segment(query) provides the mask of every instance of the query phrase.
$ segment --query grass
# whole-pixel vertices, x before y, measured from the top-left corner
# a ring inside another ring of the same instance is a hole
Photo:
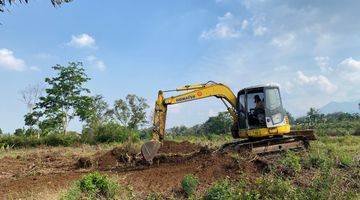
[[[196,189],[202,187],[201,182],[192,176],[186,176],[183,181],[179,181],[187,195],[199,198],[210,199],[360,199],[360,137],[351,135],[337,136],[325,136],[319,136],[317,141],[311,141],[310,148],[307,153],[295,153],[291,151],[284,153],[269,173],[263,174],[256,180],[249,181],[249,179],[241,178],[237,181],[227,179],[218,181],[205,191]],[[6,156],[13,157],[30,155],[36,153],[49,152],[58,152],[65,157],[82,156],[91,156],[101,151],[107,151],[117,146],[126,146],[130,144],[110,143],[108,144],[91,145],[83,144],[73,147],[47,147],[0,150],[0,159]],[[168,135],[167,139],[178,141],[188,141],[212,147],[217,147],[231,140],[231,136],[176,136]],[[115,195],[119,199],[135,199],[145,191],[134,191],[131,186],[122,186],[120,185]],[[283,166],[296,172],[291,176],[281,175],[274,170],[278,166]],[[155,191],[144,198],[149,199],[162,199],[167,197],[162,194]],[[48,195],[48,199],[52,199],[60,191],[53,191],[48,194],[44,191],[44,196]],[[66,192],[75,195],[83,190],[76,188]],[[138,142],[134,144],[138,146],[142,144]],[[111,179],[116,177],[108,177]],[[301,183],[301,180],[306,183]]]
[[[0,159],[6,157],[10,157],[15,158],[18,156],[25,156],[33,154],[41,154],[45,152],[50,152],[59,153],[64,156],[70,158],[74,156],[82,156],[86,157],[91,156],[99,152],[100,151],[104,151],[102,152],[108,151],[114,148],[114,147],[118,147],[124,145],[123,143],[105,143],[103,144],[93,145],[83,144],[73,147],[52,147],[44,146],[35,148],[25,148],[2,150],[0,148]]]

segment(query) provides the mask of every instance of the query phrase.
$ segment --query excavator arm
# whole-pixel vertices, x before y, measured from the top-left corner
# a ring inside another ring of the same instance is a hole
[[[236,111],[237,98],[230,88],[220,83],[216,83],[211,81],[204,84],[189,85],[178,88],[174,90],[162,91],[158,91],[158,97],[155,104],[155,108],[153,120],[153,130],[152,141],[148,142],[143,145],[141,150],[143,156],[148,162],[152,161],[161,145],[161,143],[165,136],[165,129],[167,109],[168,105],[178,104],[210,97],[215,97],[220,99],[226,106],[228,111],[231,115],[235,124],[238,118]],[[167,98],[164,97],[164,93],[169,92],[181,92],[186,91],[185,93]]]

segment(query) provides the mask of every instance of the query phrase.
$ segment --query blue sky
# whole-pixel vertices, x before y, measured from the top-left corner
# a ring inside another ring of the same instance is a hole
[[[331,101],[352,101],[360,99],[360,45],[359,1],[312,1],[234,0],[130,1],[94,1],[78,0],[54,9],[48,0],[37,0],[25,5],[8,6],[9,12],[0,13],[0,90],[0,128],[8,132],[23,126],[23,116],[26,112],[26,107],[20,100],[19,91],[29,85],[43,82],[44,78],[52,75],[51,66],[58,64],[65,64],[70,61],[82,61],[91,79],[87,87],[95,94],[102,94],[111,105],[115,99],[124,98],[129,92],[145,97],[152,107],[159,89],[170,89],[187,84],[204,82],[211,80],[227,84],[235,91],[254,84],[273,83],[280,85],[285,107],[296,116],[303,114],[312,106],[320,107]],[[218,99],[208,99],[201,102],[177,105],[169,108],[168,126],[196,124],[225,109]],[[71,126],[78,131],[81,126],[78,122]]]

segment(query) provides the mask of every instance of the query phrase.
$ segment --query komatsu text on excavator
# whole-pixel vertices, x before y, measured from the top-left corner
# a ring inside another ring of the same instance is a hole
[[[174,90],[158,91],[158,97],[155,104],[155,109],[153,121],[153,129],[152,140],[144,144],[141,149],[141,153],[145,160],[151,163],[158,151],[165,136],[165,128],[167,109],[168,105],[183,103],[195,100],[211,97],[215,97],[219,99],[223,102],[233,119],[233,123],[231,131],[234,141],[223,145],[221,149],[232,148],[239,150],[241,147],[245,147],[258,154],[291,149],[307,148],[309,141],[316,139],[312,130],[291,130],[289,120],[283,107],[279,87],[274,85],[262,85],[245,88],[234,94],[230,88],[223,84],[210,81],[204,84],[187,85]],[[182,94],[165,98],[163,93],[170,92],[180,92],[185,90]]]

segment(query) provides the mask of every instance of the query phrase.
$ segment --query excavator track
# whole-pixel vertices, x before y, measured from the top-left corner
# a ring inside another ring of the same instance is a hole
[[[310,140],[316,140],[313,130],[304,130],[300,131],[293,131],[288,135],[284,136],[280,136],[263,139],[258,140],[252,139],[239,140],[229,143],[225,144],[220,147],[219,151],[224,152],[229,150],[239,152],[244,151],[248,151],[254,154],[260,154],[273,153],[281,151],[292,150],[304,150],[308,148]]]

